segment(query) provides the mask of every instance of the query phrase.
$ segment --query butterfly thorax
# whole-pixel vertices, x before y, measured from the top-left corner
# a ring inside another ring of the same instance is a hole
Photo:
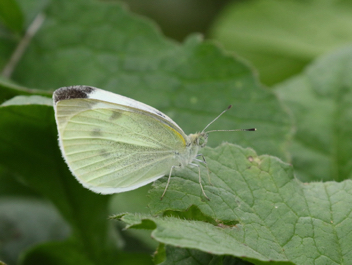
[[[196,157],[198,153],[198,151],[202,148],[207,144],[208,136],[206,133],[202,132],[201,133],[197,133],[188,135],[186,140],[186,149],[187,155],[182,157],[183,158],[181,162],[181,163],[183,167],[187,165],[193,161]]]

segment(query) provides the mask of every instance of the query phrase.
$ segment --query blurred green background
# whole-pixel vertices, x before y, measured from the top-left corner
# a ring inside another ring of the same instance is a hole
[[[149,1],[135,0],[124,0],[123,3],[133,12],[149,18],[157,24],[165,36],[181,42],[192,33],[200,33],[222,46],[228,51],[245,58],[258,71],[260,79],[264,84],[271,86],[299,72],[313,59],[332,50],[345,46],[352,41],[352,0],[309,0],[305,1],[295,0],[280,1],[276,0],[240,0],[236,1],[224,0],[153,0]],[[2,36],[0,44],[0,60],[4,60],[13,46],[37,13],[51,2],[47,0],[40,0],[34,1],[18,0],[19,6],[12,5],[13,0],[3,0],[0,5],[0,17],[2,24],[0,29]],[[26,10],[24,17],[19,12],[21,8]],[[9,9],[14,16],[9,16]]]
[[[266,85],[271,86],[299,72],[316,57],[349,44],[352,40],[352,0],[287,0],[283,1],[277,0],[240,0],[236,1],[224,0],[165,0],[151,1],[125,0],[125,2],[133,12],[149,17],[157,22],[164,34],[173,39],[181,41],[190,34],[194,32],[200,32],[208,39],[213,40],[221,45],[227,50],[248,60],[259,73],[260,80]]]

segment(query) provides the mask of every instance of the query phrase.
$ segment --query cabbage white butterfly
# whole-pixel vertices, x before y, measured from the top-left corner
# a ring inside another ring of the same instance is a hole
[[[205,132],[206,128],[228,110],[224,111],[204,128],[203,132],[192,134],[187,136],[179,126],[166,115],[154,108],[130,98],[89,86],[73,86],[58,88],[53,95],[55,115],[59,137],[59,144],[63,157],[72,173],[83,186],[96,193],[107,194],[117,193],[132,190],[152,182],[169,173],[169,177],[166,186],[161,198],[165,195],[173,170],[178,167],[182,168],[189,165],[198,167],[200,187],[204,196],[209,199],[205,193],[202,185],[199,165],[192,162],[195,161],[205,163],[204,157],[197,152],[206,145],[209,133],[214,131]],[[254,129],[222,130],[217,131],[254,131]],[[203,157],[202,161],[196,158]]]

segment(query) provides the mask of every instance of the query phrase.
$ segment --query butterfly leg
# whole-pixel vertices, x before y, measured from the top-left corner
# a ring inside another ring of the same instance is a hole
[[[170,182],[172,172],[175,167],[178,167],[176,166],[172,166],[170,170],[170,171],[167,183],[163,193],[160,199],[161,200],[162,200],[165,194]]]
[[[191,163],[190,165],[198,167],[199,177],[199,183],[203,194],[207,200],[210,200],[207,195],[206,195],[201,182],[201,175],[200,166],[196,164]]]
[[[213,184],[211,182],[210,174],[211,172],[206,161],[204,156],[201,154],[197,154],[197,157],[202,157],[202,160],[196,159],[195,160],[199,162],[204,163],[207,169],[208,180],[211,185],[213,186]]]

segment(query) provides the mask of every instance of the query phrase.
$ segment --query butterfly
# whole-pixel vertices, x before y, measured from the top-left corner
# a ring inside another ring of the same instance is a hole
[[[205,131],[210,125],[231,107],[230,106],[204,128],[201,132],[188,135],[169,117],[155,108],[130,98],[90,86],[71,86],[57,89],[53,94],[54,107],[59,139],[59,144],[63,157],[72,173],[83,186],[94,192],[104,194],[118,193],[133,190],[152,182],[168,174],[168,180],[161,198],[163,198],[169,185],[172,173],[175,169],[190,166],[198,167],[199,182],[203,195],[208,199],[201,182],[200,166],[195,162],[206,163],[205,158],[197,152],[207,144],[208,133],[215,131]],[[224,130],[215,130],[218,131],[253,131],[257,129]]]

